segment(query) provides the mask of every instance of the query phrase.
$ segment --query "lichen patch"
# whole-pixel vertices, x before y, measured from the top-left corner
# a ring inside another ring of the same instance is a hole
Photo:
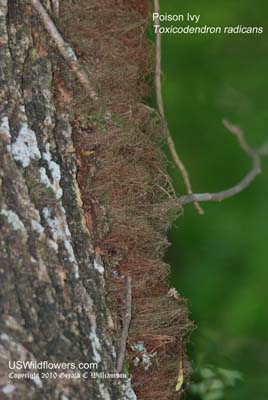
[[[94,259],[94,266],[95,270],[96,270],[101,274],[105,273],[104,272],[104,268],[103,265],[100,260]]]
[[[43,217],[44,217],[50,229],[50,232],[54,243],[53,246],[54,250],[58,251],[59,244],[63,243],[64,246],[68,255],[68,260],[72,265],[72,270],[77,280],[79,277],[79,267],[76,259],[71,241],[71,234],[67,222],[64,207],[60,206],[57,211],[57,215],[52,216],[51,210],[46,206],[42,211]]]
[[[23,223],[20,219],[18,215],[12,210],[6,209],[1,209],[0,214],[4,216],[7,220],[7,221],[12,227],[15,231],[20,231],[24,234],[22,235],[27,235],[27,232],[25,227]]]
[[[43,236],[44,232],[44,228],[39,222],[35,220],[31,220],[31,225],[33,230],[36,232],[41,236]]]
[[[18,135],[16,139],[12,144],[8,146],[8,148],[12,155],[15,160],[22,165],[23,169],[29,166],[32,160],[38,160],[42,157],[38,147],[36,136],[35,132],[29,128],[27,122],[22,122],[21,126],[19,130]]]
[[[11,137],[10,130],[9,121],[7,116],[4,116],[0,121],[0,136],[3,141],[4,142],[8,144],[9,142],[10,144]]]
[[[99,390],[102,397],[101,396],[101,400],[111,400],[111,398],[107,389],[108,388],[105,388],[104,384],[100,382],[98,382]]]
[[[55,198],[59,200],[62,196],[62,189],[60,185],[61,174],[59,165],[54,161],[53,162],[52,156],[50,150],[50,143],[46,143],[45,147],[46,151],[42,153],[42,157],[47,163],[48,168],[52,179],[52,183],[48,176],[44,167],[40,167],[40,177],[41,181],[46,187],[51,188],[54,193],[55,193]]]
[[[1,389],[1,390],[4,394],[9,395],[13,393],[16,389],[16,387],[15,386],[11,384],[8,384],[4,386]]]
[[[124,400],[137,400],[137,397],[132,387],[131,378],[127,379],[124,390]]]
[[[99,339],[96,333],[96,331],[94,327],[91,328],[90,339],[91,343],[93,352],[93,360],[98,363],[100,363],[101,359],[99,352],[101,349],[101,347]]]

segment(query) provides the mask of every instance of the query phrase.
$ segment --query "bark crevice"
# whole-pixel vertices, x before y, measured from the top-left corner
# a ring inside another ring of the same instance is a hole
[[[12,1],[0,0],[0,74],[0,126],[1,178],[0,199],[1,249],[0,253],[1,263],[0,273],[1,277],[0,298],[1,309],[0,334],[0,391],[3,398],[22,399],[102,399],[104,394],[107,399],[120,398],[120,385],[94,379],[41,379],[33,374],[29,379],[13,379],[9,377],[8,361],[21,361],[26,360],[82,363],[97,362],[99,371],[114,371],[116,362],[111,333],[103,279],[94,267],[95,256],[92,250],[92,244],[81,206],[81,197],[76,180],[77,168],[71,135],[72,131],[68,115],[58,111],[54,85],[54,57],[48,38],[43,32],[27,1]],[[73,372],[83,372],[76,367]]]

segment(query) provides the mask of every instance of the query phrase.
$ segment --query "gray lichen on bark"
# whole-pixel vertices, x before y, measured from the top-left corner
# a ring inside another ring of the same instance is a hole
[[[52,54],[37,43],[36,21],[27,2],[23,0],[15,1],[0,0],[0,151],[1,155],[0,192],[0,222],[1,226],[0,271],[1,284],[0,291],[0,391],[2,398],[23,399],[121,399],[120,385],[109,380],[71,379],[43,379],[37,378],[16,380],[9,378],[8,361],[28,360],[64,362],[98,362],[98,371],[114,372],[116,357],[113,345],[111,320],[105,299],[105,290],[102,261],[95,258],[90,237],[85,223],[79,191],[76,179],[76,160],[71,137],[71,128],[67,115],[58,112],[54,98],[53,75],[54,67]]]

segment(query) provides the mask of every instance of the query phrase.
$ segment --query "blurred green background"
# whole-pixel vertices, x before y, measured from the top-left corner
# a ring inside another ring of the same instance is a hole
[[[242,372],[243,381],[224,391],[222,398],[230,400],[268,400],[268,258],[267,244],[268,230],[268,160],[263,160],[263,173],[248,189],[239,195],[222,203],[202,203],[206,214],[200,218],[192,205],[188,205],[169,233],[171,244],[166,258],[172,267],[171,282],[185,298],[189,299],[191,315],[198,328],[192,336],[189,349],[195,372],[194,379],[198,379],[198,371],[208,364],[212,371],[218,367]],[[162,13],[181,14],[188,12],[201,15],[199,25],[228,26],[264,26],[264,35],[162,35],[163,95],[167,120],[179,154],[187,167],[195,192],[220,191],[237,183],[251,167],[250,161],[237,144],[235,137],[226,131],[221,122],[224,117],[242,127],[250,144],[258,146],[268,137],[268,75],[268,2],[263,0],[223,1],[190,0],[186,2],[177,0],[161,0],[160,5]],[[185,193],[185,188],[179,173],[173,166],[169,169],[179,193]],[[187,399],[213,399],[213,395],[205,397],[188,394]],[[166,27],[172,23],[161,23]]]

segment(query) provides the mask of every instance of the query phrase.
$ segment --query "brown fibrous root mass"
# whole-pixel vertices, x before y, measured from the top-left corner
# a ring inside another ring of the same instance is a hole
[[[187,383],[189,371],[188,361],[181,346],[185,341],[193,325],[188,319],[187,305],[184,299],[170,291],[167,282],[169,267],[162,261],[167,244],[166,231],[179,211],[170,180],[166,172],[166,161],[162,148],[166,140],[162,123],[157,113],[143,102],[148,95],[153,71],[152,46],[148,44],[145,34],[150,18],[149,2],[145,0],[81,0],[77,2],[62,0],[59,19],[60,28],[66,41],[71,44],[90,77],[99,98],[97,104],[90,100],[63,62],[59,62],[58,87],[59,103],[63,109],[71,110],[73,117],[73,135],[78,165],[78,179],[88,228],[91,233],[96,253],[105,260],[106,270],[107,292],[118,339],[122,330],[125,302],[125,276],[132,276],[132,316],[127,345],[127,359],[132,377],[132,383],[138,399],[177,399],[181,396],[175,390],[179,367],[179,358],[183,357],[185,379]],[[144,352],[150,360],[150,366],[144,363]],[[139,342],[145,347],[143,352],[137,351]]]

